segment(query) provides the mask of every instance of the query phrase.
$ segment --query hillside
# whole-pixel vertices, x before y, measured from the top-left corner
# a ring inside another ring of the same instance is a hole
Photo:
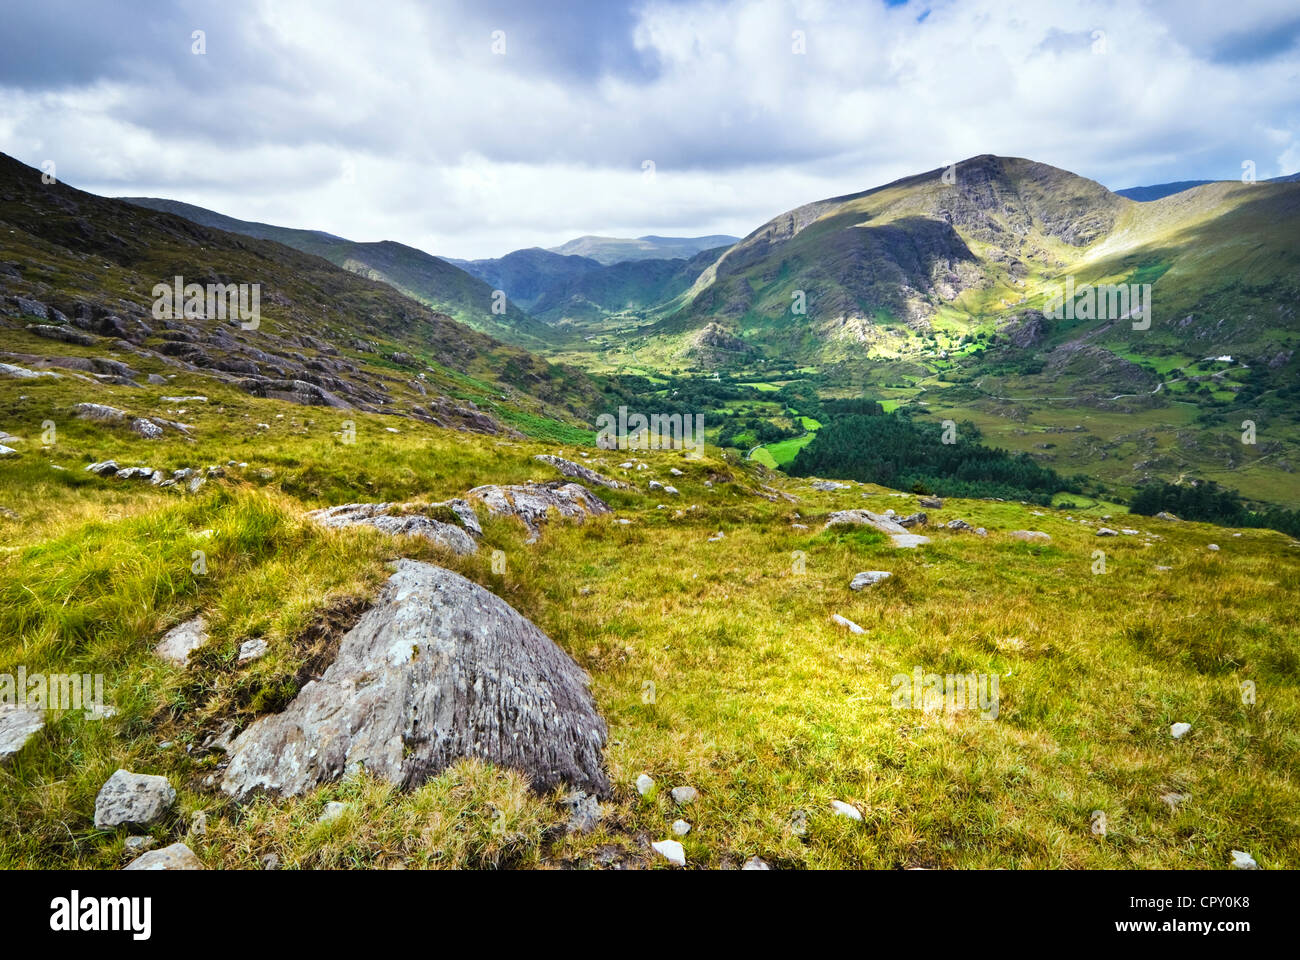
[[[726,235],[713,235],[689,238],[679,237],[662,237],[650,235],[633,239],[594,236],[588,235],[571,240],[557,247],[550,248],[551,252],[566,255],[575,255],[590,258],[604,265],[610,265],[622,262],[655,259],[690,259],[703,251],[731,245],[737,242],[738,238]]]
[[[504,313],[493,313],[493,288],[447,261],[395,241],[355,242],[319,231],[290,228],[241,220],[178,201],[157,198],[123,197],[124,202],[177,215],[197,223],[230,232],[272,241],[318,256],[346,270],[387,284],[428,307],[505,342],[536,349],[548,344],[549,332],[545,326],[533,320],[517,303],[506,300]]]
[[[546,419],[591,422],[591,409],[603,396],[589,379],[474,331],[378,283],[272,241],[241,236],[120,201],[96,197],[63,184],[42,184],[40,172],[0,155],[0,318],[4,362],[25,369],[54,368],[92,373],[88,379],[111,406],[133,408],[182,373],[258,396],[283,396],[310,406],[381,412],[499,433]],[[171,286],[178,275],[187,283],[259,285],[261,311],[253,329],[208,315],[155,317],[155,284]]]

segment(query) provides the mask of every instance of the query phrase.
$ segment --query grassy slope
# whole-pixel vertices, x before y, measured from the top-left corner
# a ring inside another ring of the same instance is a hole
[[[476,484],[555,476],[530,455],[575,449],[458,434],[414,423],[356,413],[357,443],[341,443],[334,413],[230,394],[190,409],[196,440],[145,441],[126,432],[65,419],[69,382],[0,382],[0,426],[23,437],[20,456],[0,461],[0,499],[18,518],[0,517],[0,669],[105,672],[117,717],[94,722],[64,716],[0,771],[0,865],[119,867],[124,834],[93,829],[94,794],[116,767],[167,774],[180,793],[179,814],[153,831],[162,842],[181,837],[196,810],[208,811],[208,834],[187,841],[211,867],[252,867],[272,851],[289,867],[559,866],[621,860],[660,866],[647,847],[681,814],[695,825],[684,842],[692,865],[727,866],[757,853],[780,867],[1226,867],[1230,848],[1249,850],[1265,868],[1299,867],[1300,637],[1291,609],[1300,581],[1299,551],[1277,534],[1123,518],[1152,536],[1097,540],[1090,529],[1010,503],[950,501],[933,520],[961,517],[993,531],[988,539],[933,530],[931,546],[898,552],[876,535],[821,536],[817,519],[839,507],[911,510],[915,499],[868,486],[827,494],[711,456],[700,464],[653,452],[638,484],[680,466],[681,514],[639,491],[610,493],[611,504],[633,524],[553,525],[534,547],[512,523],[487,522],[485,547],[475,558],[450,558],[424,542],[395,542],[375,532],[322,532],[301,519],[305,508],[353,500],[451,497]],[[200,745],[226,721],[283,705],[323,644],[312,623],[347,619],[384,578],[386,561],[399,555],[423,557],[459,570],[515,604],[588,670],[611,736],[606,755],[617,790],[598,833],[551,842],[547,828],[565,817],[555,798],[529,795],[518,775],[464,763],[409,795],[362,780],[332,785],[299,800],[232,808],[203,785],[216,760]],[[919,665],[929,671],[998,673],[1002,699],[999,719],[891,710],[890,677]],[[248,461],[193,495],[89,476],[80,465],[103,457],[169,467]],[[162,631],[202,609],[214,637],[189,672],[172,668],[149,653]],[[239,643],[256,635],[270,642],[269,656],[248,667],[234,663]],[[860,594],[846,585],[862,569],[891,569],[894,579]],[[677,783],[696,785],[702,798],[684,815],[666,794]],[[1014,542],[1004,531],[1028,527],[1052,533],[1048,547]],[[760,479],[800,496],[798,504],[752,496]],[[339,798],[353,806],[338,822],[316,824],[323,803]],[[42,452],[38,425],[55,410],[58,445]],[[860,805],[863,824],[830,815],[832,798]],[[646,771],[661,785],[653,796],[638,798],[631,782]],[[1248,678],[1258,684],[1258,705],[1242,706],[1237,685]],[[837,612],[869,630],[853,637],[828,621]],[[807,838],[791,834],[792,813],[810,811]],[[1190,721],[1193,733],[1175,743],[1167,732],[1172,721]],[[506,551],[506,575],[490,572],[490,547]],[[1158,797],[1168,790],[1189,796],[1175,814]],[[206,551],[208,575],[191,574],[192,550]],[[1106,811],[1108,835],[1090,832],[1091,811]],[[1106,575],[1090,572],[1099,545],[1108,552]],[[183,375],[168,390],[190,392]]]

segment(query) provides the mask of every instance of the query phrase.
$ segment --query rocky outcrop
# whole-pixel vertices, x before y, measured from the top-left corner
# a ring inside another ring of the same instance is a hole
[[[546,522],[552,508],[562,517],[582,522],[588,516],[612,513],[607,504],[578,483],[551,482],[542,484],[501,485],[485,485],[471,489],[466,496],[481,501],[493,515],[517,517],[526,526],[533,540],[540,535],[540,526]]]
[[[624,484],[606,477],[578,463],[553,455],[540,454],[533,456],[534,460],[552,465],[564,476],[612,489],[621,489]]]
[[[320,525],[332,528],[366,525],[392,535],[420,536],[462,555],[474,554],[478,548],[474,539],[460,527],[417,513],[394,514],[400,505],[389,503],[353,503],[310,512],[306,515]],[[464,501],[455,501],[464,506],[471,518],[474,513]],[[475,533],[480,533],[476,516],[473,520]],[[460,517],[464,520],[462,512],[451,508]]]
[[[342,640],[336,659],[320,679],[307,684],[284,712],[257,720],[234,741],[221,789],[239,800],[260,792],[289,797],[362,769],[391,783],[411,788],[436,775],[457,759],[472,757],[524,772],[539,792],[564,783],[598,796],[610,791],[601,756],[607,728],[595,709],[586,674],[540,630],[494,594],[451,571],[420,562],[402,559],[374,605]]]
[[[261,377],[250,377],[235,381],[235,386],[255,396],[283,400],[303,405],[334,407],[338,409],[351,409],[349,404],[325,388],[299,379],[273,379]]]

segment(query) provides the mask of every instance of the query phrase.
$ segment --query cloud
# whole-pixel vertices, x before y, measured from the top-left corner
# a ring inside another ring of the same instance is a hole
[[[578,234],[746,234],[776,213],[808,201],[852,192],[981,153],[1014,154],[1055,164],[1114,186],[1239,175],[1243,159],[1256,159],[1261,178],[1293,171],[1297,146],[1277,133],[1296,129],[1300,105],[1293,3],[1208,4],[1017,0],[915,3],[749,0],[645,0],[567,4],[562,13],[531,2],[386,3],[371,14],[344,0],[265,0],[97,5],[48,0],[9,14],[8,56],[0,67],[0,148],[34,165],[53,158],[64,181],[109,195],[155,194],[197,203],[238,217],[321,229],[357,239],[397,239],[446,256],[484,257],[531,245],[553,245]],[[195,29],[203,29],[207,53],[192,53]],[[655,163],[655,180],[641,176],[645,160]]]

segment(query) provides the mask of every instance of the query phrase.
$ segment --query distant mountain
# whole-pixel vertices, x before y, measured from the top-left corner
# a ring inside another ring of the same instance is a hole
[[[509,299],[537,318],[551,324],[592,321],[629,310],[646,310],[677,297],[690,288],[698,277],[727,247],[723,246],[695,253],[691,258],[625,260],[607,265],[593,258],[533,248],[515,251],[500,258],[470,261],[449,261],[494,288],[504,291]]]
[[[1214,182],[1209,180],[1193,180],[1127,188],[1115,191],[1116,194],[1138,202],[1148,202],[1156,200],[1199,186]]]
[[[689,238],[646,236],[633,239],[592,236],[588,235],[577,238],[550,250],[554,253],[587,257],[605,265],[628,261],[655,259],[689,259],[702,251],[735,244],[739,238],[726,235],[717,235]]]
[[[388,284],[411,298],[493,337],[535,350],[547,346],[551,331],[508,300],[503,314],[493,313],[493,288],[448,261],[394,241],[356,242],[320,231],[291,228],[240,220],[194,205],[162,198],[122,197],[124,202],[181,216],[196,223],[247,236],[271,240],[323,258],[354,273]]]

